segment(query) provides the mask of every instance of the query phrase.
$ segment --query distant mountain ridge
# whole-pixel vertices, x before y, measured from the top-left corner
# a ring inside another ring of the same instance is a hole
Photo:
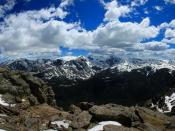
[[[120,71],[131,71],[131,70],[145,67],[149,67],[148,66],[156,70],[157,69],[167,68],[171,70],[174,70],[175,68],[175,62],[171,60],[166,60],[152,59],[148,59],[142,58],[144,59],[134,58],[126,58],[111,56],[107,56],[109,57],[104,58],[100,56],[95,57],[93,56],[89,56],[88,58],[92,64],[98,66],[102,68],[116,68]]]
[[[63,58],[54,60],[46,59],[31,60],[25,59],[20,59],[12,61],[7,61],[3,63],[0,64],[1,67],[7,67],[12,70],[20,70],[30,72],[34,72],[32,73],[37,74],[43,77],[43,79],[50,79],[54,77],[65,77],[69,79],[86,79],[92,76],[95,72],[92,68],[92,66],[86,58],[82,57],[77,57],[77,58],[66,60]]]
[[[130,71],[134,69],[142,68],[147,67],[151,67],[153,70],[165,68],[172,70],[175,70],[175,62],[173,61],[167,60],[149,59],[129,58],[124,58],[113,56],[104,57],[102,56],[95,56],[91,55],[87,57],[81,56],[77,57],[73,56],[69,56],[61,57],[57,59],[53,60],[49,59],[39,59],[35,60],[23,59],[12,60],[0,63],[0,66],[5,66],[13,70],[21,70],[31,72],[37,72],[41,73],[44,72],[49,73],[47,72],[52,72],[51,74],[45,75],[49,78],[48,79],[53,77],[56,76],[64,76],[64,75],[68,78],[72,79],[76,77],[80,79],[86,79],[94,75],[97,70],[103,70],[109,68],[114,69],[112,68],[116,68],[120,71]],[[65,74],[69,72],[69,75]]]
[[[69,56],[61,57],[58,59],[38,59],[34,60],[24,59],[8,60],[0,63],[0,67],[7,67],[12,70],[19,70],[28,72],[32,72],[35,75],[43,79],[43,80],[60,79],[64,79],[76,81],[77,80],[83,80],[91,78],[91,77],[100,72],[104,70],[116,70],[120,72],[131,72],[131,71],[136,69],[151,68],[150,70],[155,72],[156,70],[165,69],[163,68],[169,69],[170,73],[171,72],[175,69],[175,62],[173,61],[167,60],[149,59],[127,58],[118,57],[114,56],[104,56],[106,57],[91,55],[87,57],[81,56],[77,57],[73,56]],[[148,70],[147,75],[150,74]]]

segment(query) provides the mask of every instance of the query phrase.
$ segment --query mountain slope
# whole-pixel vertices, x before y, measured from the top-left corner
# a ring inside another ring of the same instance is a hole
[[[94,102],[100,104],[109,103],[113,103],[130,106],[138,104],[144,106],[148,106],[150,107],[152,103],[158,105],[157,101],[162,101],[160,97],[164,97],[170,90],[175,88],[174,86],[175,80],[174,73],[167,69],[162,69],[154,71],[149,67],[146,68],[136,69],[129,72],[121,72],[116,69],[107,69],[97,73],[89,79],[85,80],[81,80],[74,82],[68,81],[64,81],[64,83],[60,80],[52,80],[48,81],[49,85],[52,86],[55,93],[58,104],[63,106],[67,104],[67,106],[73,103],[77,103],[83,101]],[[150,101],[149,103],[146,101]]]

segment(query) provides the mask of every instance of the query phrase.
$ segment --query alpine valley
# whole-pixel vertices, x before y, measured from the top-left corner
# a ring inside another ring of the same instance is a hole
[[[33,60],[29,59],[8,59],[0,63],[0,114],[0,128],[7,130],[30,130],[58,130],[65,131],[70,130],[85,131],[83,130],[96,131],[102,130],[107,131],[137,131],[141,130],[152,131],[175,131],[175,62],[172,60],[144,59],[132,58],[126,58],[114,56],[108,56],[104,57],[95,55],[91,55],[86,57],[82,56],[77,57],[69,56],[61,57],[57,59],[37,59]]]

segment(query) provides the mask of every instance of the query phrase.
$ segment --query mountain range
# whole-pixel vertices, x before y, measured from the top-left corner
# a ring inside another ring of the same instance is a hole
[[[111,56],[103,57],[99,56],[91,55],[87,57],[80,56],[78,57],[67,56],[52,60],[50,59],[39,59],[35,60],[23,59],[12,60],[3,62],[0,65],[2,67],[7,67],[11,70],[19,70],[32,73],[35,76],[40,78],[46,82],[52,87],[55,93],[58,100],[57,103],[63,106],[82,101],[82,100],[92,102],[90,101],[94,101],[101,104],[106,103],[113,102],[119,104],[127,105],[144,104],[148,101],[152,101],[148,105],[155,108],[160,111],[165,112],[171,112],[175,99],[171,100],[173,93],[174,87],[175,77],[175,63],[174,61],[151,59],[126,58]],[[170,100],[167,100],[168,97]],[[166,101],[170,101],[169,103]],[[68,98],[73,97],[70,99]]]
[[[116,69],[120,71],[121,72],[127,71],[129,72],[133,70],[133,69],[137,69],[146,67],[150,67],[154,71],[165,68],[172,70],[175,70],[175,62],[170,60],[166,60],[148,59],[128,58],[123,58],[111,56],[106,57],[98,56],[91,56],[93,55],[86,57],[83,56],[75,57],[70,56],[62,57],[53,60],[49,59],[38,59],[34,60],[24,59],[8,60],[0,63],[1,68],[2,67],[7,67],[12,70],[20,70],[30,72],[32,72],[36,74],[41,74],[44,78],[45,79],[50,79],[54,77],[65,77],[69,79],[87,79],[96,74],[96,72],[99,72],[103,70],[110,69]]]

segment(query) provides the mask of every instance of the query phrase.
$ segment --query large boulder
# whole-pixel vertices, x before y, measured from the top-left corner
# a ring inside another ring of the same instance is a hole
[[[74,105],[71,105],[69,109],[70,111],[70,113],[75,114],[80,114],[82,111],[80,108]]]
[[[84,128],[82,127],[87,127],[90,123],[92,116],[88,113],[90,112],[84,111],[79,114],[76,114],[72,116],[72,120],[71,127],[76,128],[74,129]]]
[[[134,125],[138,128],[151,129],[155,129],[153,130],[158,129],[155,131],[164,130],[168,130],[168,129],[173,127],[173,129],[175,129],[174,127],[175,125],[174,120],[171,120],[173,119],[159,112],[153,111],[149,109],[142,107],[136,107],[135,110],[136,114],[143,120],[143,124],[141,123]]]
[[[140,121],[140,119],[135,113],[135,109],[131,107],[131,108],[126,107],[112,104],[108,104],[106,105],[98,106],[94,106],[89,110],[90,112],[97,121],[106,121],[111,120],[116,121],[122,124],[122,125],[130,127],[132,124],[132,122]]]

